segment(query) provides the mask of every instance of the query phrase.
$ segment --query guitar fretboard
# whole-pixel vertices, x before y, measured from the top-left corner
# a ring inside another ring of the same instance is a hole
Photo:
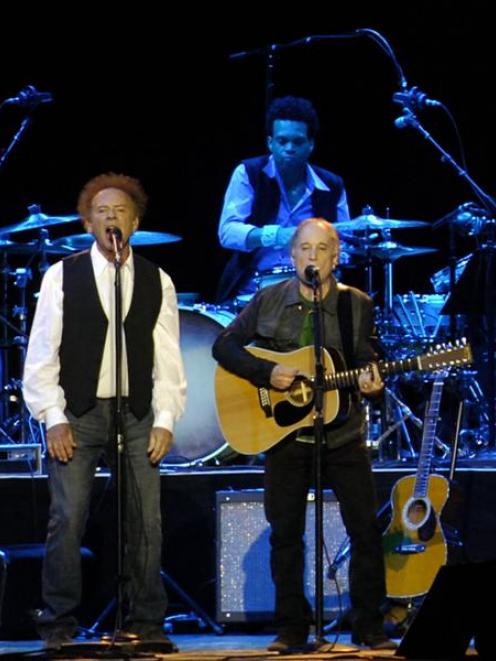
[[[329,374],[325,376],[326,388],[330,390],[353,387],[358,387],[359,375],[365,372],[369,369],[365,367],[348,370],[333,374]],[[381,360],[378,364],[379,373],[384,377],[394,374],[404,373],[422,369],[422,365],[419,357],[414,357],[390,362]]]
[[[424,419],[421,449],[418,464],[414,492],[414,498],[425,498],[428,491],[428,485],[434,446],[435,435],[440,409],[440,405],[444,383],[443,379],[436,379],[433,384],[431,395]]]
[[[463,341],[455,346],[449,346],[434,352],[410,358],[393,361],[378,361],[378,371],[382,377],[415,371],[432,371],[452,367],[456,367],[472,362],[470,346]],[[325,375],[325,389],[331,390],[354,387],[358,387],[359,375],[368,370],[367,366]]]

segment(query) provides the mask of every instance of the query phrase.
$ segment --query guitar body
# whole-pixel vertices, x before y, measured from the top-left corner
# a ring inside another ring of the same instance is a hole
[[[241,454],[257,454],[268,450],[292,432],[313,425],[315,380],[313,374],[315,366],[313,345],[290,352],[277,352],[257,347],[248,346],[244,348],[257,357],[300,370],[290,388],[284,391],[258,387],[218,365],[215,374],[215,390],[218,420],[225,439],[234,450]],[[332,349],[323,351],[324,373],[324,424],[330,423],[337,417],[344,417],[349,413],[350,389],[357,389],[360,373],[368,367],[346,370],[341,357],[337,351]],[[417,357],[393,361],[380,361],[377,365],[382,378],[392,374],[420,370],[432,371],[444,367],[454,367],[470,363],[472,358],[469,345],[457,343],[456,347],[447,347]]]
[[[403,477],[395,483],[391,496],[392,519],[383,537],[383,543],[385,556],[386,588],[388,597],[397,598],[420,596],[428,592],[440,567],[447,563],[447,547],[445,537],[440,522],[440,514],[449,496],[449,481],[440,475],[429,475],[426,496],[418,498],[414,494],[416,476]]]
[[[292,432],[301,428],[313,426],[314,407],[313,391],[309,382],[314,370],[314,350],[312,345],[290,352],[280,353],[257,347],[245,347],[254,356],[275,362],[285,366],[298,368],[302,378],[297,379],[289,391],[260,388],[218,366],[215,376],[215,387],[217,398],[217,413],[221,430],[229,445],[241,454],[256,454],[266,451]],[[335,419],[340,409],[340,395],[337,389],[324,394],[324,422],[328,423]],[[333,354],[334,360],[328,352],[324,350],[324,364],[327,375],[335,372],[335,361],[339,360],[338,354]],[[263,408],[260,396],[268,397],[269,403]]]

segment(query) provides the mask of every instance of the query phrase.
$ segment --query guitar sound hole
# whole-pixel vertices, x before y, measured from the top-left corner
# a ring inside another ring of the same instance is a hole
[[[427,513],[427,507],[426,503],[422,500],[414,500],[410,505],[408,509],[408,520],[414,525],[419,525],[424,520]]]

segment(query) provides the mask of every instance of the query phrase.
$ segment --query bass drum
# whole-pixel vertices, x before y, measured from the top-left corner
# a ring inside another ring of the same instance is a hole
[[[216,363],[211,354],[212,346],[220,331],[230,323],[234,317],[232,313],[213,305],[198,304],[191,306],[179,306],[180,330],[180,342],[187,380],[187,399],[185,412],[176,425],[174,435],[174,442],[171,450],[163,460],[162,465],[183,466],[200,466],[212,460],[219,461],[235,454],[226,443],[220,430],[217,418],[214,391],[214,378]]]

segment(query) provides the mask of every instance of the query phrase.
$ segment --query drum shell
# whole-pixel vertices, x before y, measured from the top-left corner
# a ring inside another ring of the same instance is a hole
[[[214,378],[216,363],[211,354],[212,346],[217,336],[234,318],[234,313],[217,306],[204,304],[189,306],[179,306],[180,332],[180,343],[187,380],[187,393],[186,408],[182,418],[177,422],[174,432],[174,441],[170,452],[163,460],[163,465],[186,466],[201,465],[210,461],[218,461],[236,455],[226,443],[219,426],[215,405]]]

